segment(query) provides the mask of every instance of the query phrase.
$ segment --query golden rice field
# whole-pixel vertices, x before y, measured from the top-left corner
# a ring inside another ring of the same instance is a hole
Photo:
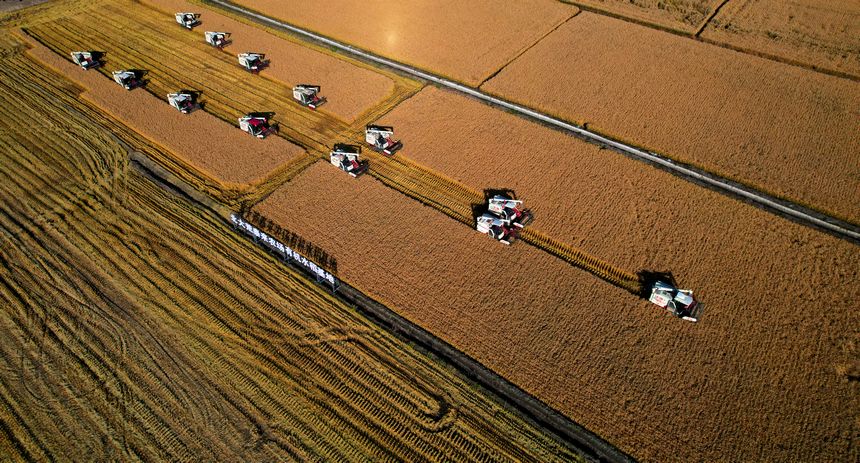
[[[373,325],[355,311],[281,265],[229,228],[223,219],[162,188],[129,164],[128,150],[154,151],[160,148],[133,133],[78,96],[82,90],[26,54],[24,43],[5,31],[0,36],[0,86],[2,145],[0,152],[0,238],[2,322],[0,389],[0,458],[15,460],[271,461],[275,460],[526,461],[575,460],[579,457],[434,358]]]
[[[645,461],[798,459],[856,459],[857,317],[849,308],[857,293],[854,245],[500,109],[345,55],[202,0],[66,0],[0,13],[0,422],[0,461],[592,461],[602,448]],[[527,0],[501,10],[495,2],[325,1],[308,8],[291,8],[288,1],[234,2],[566,119],[852,221],[856,213],[857,164],[849,154],[859,139],[848,128],[855,83],[849,74],[858,55],[849,42],[851,10],[824,11],[830,0],[807,0],[777,9],[764,2],[704,0]],[[536,215],[511,247],[503,246],[474,231],[475,211],[497,187],[520,196]],[[340,295],[312,282],[230,226],[228,217],[236,212],[347,282]],[[645,274],[666,270],[705,301],[708,310],[698,325],[676,320],[646,299]],[[355,180],[328,163],[329,151],[338,141],[363,145],[368,173]],[[375,152],[363,142],[366,123],[394,124],[405,148],[392,157]],[[237,118],[251,111],[273,112],[280,131],[261,141],[237,130]],[[348,292],[374,298],[402,322],[386,328],[346,301]],[[296,83],[318,83],[329,102],[315,111],[295,103],[291,90]],[[166,104],[165,94],[182,89],[199,90],[203,107],[188,116]],[[565,432],[583,426],[603,439],[590,449],[545,427],[550,411]],[[106,51],[106,66],[85,72],[68,59],[70,50]],[[111,70],[145,69],[146,85],[128,92],[112,82]],[[236,52],[263,51],[274,62],[257,75],[240,68]],[[469,367],[454,368],[439,345],[499,376],[487,383]],[[532,416],[499,397],[506,389],[546,408]],[[204,24],[190,31],[176,25],[172,11],[201,11]],[[224,50],[203,43],[203,30],[223,29],[235,35]],[[434,335],[435,345],[410,338],[404,325]],[[803,4],[800,30],[783,21]],[[833,19],[835,29],[809,32],[806,27]],[[806,42],[811,36],[829,47],[824,55]],[[765,25],[788,42],[761,36]],[[797,127],[791,138],[778,128]]]

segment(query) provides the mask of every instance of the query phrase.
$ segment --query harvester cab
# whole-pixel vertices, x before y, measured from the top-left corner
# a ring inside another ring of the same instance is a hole
[[[131,90],[137,87],[142,86],[144,82],[143,79],[144,71],[136,70],[121,70],[117,71],[113,71],[112,74],[115,81],[127,90]]]
[[[313,109],[317,108],[326,102],[325,97],[321,97],[319,94],[321,87],[316,85],[300,84],[293,87],[293,98],[302,105]]]
[[[217,48],[222,48],[229,44],[229,38],[231,34],[227,32],[205,31],[204,34],[206,42],[211,45]]]
[[[176,93],[171,93],[167,95],[168,102],[175,108],[184,114],[188,114],[199,107],[197,100],[197,92],[186,90],[181,90]]]
[[[343,170],[353,177],[357,177],[367,171],[369,165],[367,161],[360,159],[361,148],[359,146],[341,143],[334,144],[333,150],[330,153],[330,160],[331,164]]]
[[[199,19],[201,15],[196,13],[181,12],[179,13],[175,13],[175,18],[177,23],[184,27],[188,29],[192,29],[201,23]]]
[[[656,281],[652,287],[649,301],[667,310],[677,317],[693,322],[697,322],[701,315],[704,305],[695,299],[691,290],[683,290],[663,281]]]
[[[240,129],[258,138],[262,139],[277,130],[277,126],[270,123],[270,117],[274,115],[274,113],[250,113],[239,119]]]
[[[522,200],[511,199],[501,195],[496,195],[488,200],[488,211],[507,223],[507,225],[511,225],[522,228],[530,222],[532,218],[530,210],[524,208]]]
[[[509,245],[514,240],[519,229],[512,226],[504,220],[489,212],[487,212],[476,218],[476,229],[480,232],[488,235],[504,244]]]
[[[377,125],[367,125],[365,130],[366,134],[366,142],[376,150],[390,156],[403,147],[400,140],[395,141],[391,138],[394,132],[393,127]]]
[[[265,54],[259,53],[248,52],[238,54],[238,58],[240,65],[250,72],[257,73],[268,65],[268,60],[265,59]]]
[[[70,53],[73,61],[83,69],[86,70],[99,67],[102,64],[99,58],[100,53],[89,51],[74,51]]]

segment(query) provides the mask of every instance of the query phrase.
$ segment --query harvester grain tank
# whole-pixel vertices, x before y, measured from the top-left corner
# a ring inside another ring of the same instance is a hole
[[[302,105],[315,110],[317,108],[326,102],[326,98],[319,95],[321,87],[317,85],[305,84],[298,84],[293,89],[293,98]]]
[[[230,43],[229,38],[231,34],[228,32],[206,31],[204,33],[205,41],[212,46],[220,49],[224,47]]]
[[[83,69],[87,70],[99,67],[101,63],[97,56],[98,55],[96,52],[88,51],[74,51],[70,53],[73,61]]]
[[[191,112],[199,106],[197,100],[197,92],[195,92],[184,90],[178,91],[180,92],[167,94],[167,97],[169,104],[184,114],[187,114]]]
[[[357,177],[367,171],[369,164],[366,160],[362,160],[360,157],[361,150],[360,146],[342,143],[338,143],[334,145],[333,149],[330,153],[330,160],[331,164],[339,168],[353,177]]]
[[[495,195],[488,199],[486,211],[476,217],[476,229],[505,244],[511,244],[521,229],[531,221],[532,217],[531,212],[523,207],[523,201],[514,199],[501,195]]]
[[[250,113],[238,119],[239,123],[240,129],[257,138],[263,139],[264,138],[277,130],[277,126],[271,124],[270,119],[273,113]]]
[[[199,19],[201,15],[197,13],[181,12],[175,14],[175,19],[177,23],[186,28],[190,30],[201,23]]]
[[[127,90],[131,90],[142,85],[143,83],[143,79],[144,71],[136,70],[119,70],[112,72],[113,79]]]
[[[659,306],[664,308],[675,316],[688,321],[697,322],[700,317],[704,307],[694,296],[692,291],[680,289],[664,281],[657,281],[652,285],[649,301]]]
[[[265,58],[265,54],[252,52],[247,52],[238,54],[238,60],[241,66],[250,72],[257,73],[268,65],[268,62]]]
[[[402,143],[398,140],[394,140],[392,136],[394,132],[393,127],[388,126],[376,125],[371,124],[366,126],[365,134],[366,136],[366,142],[375,150],[391,156],[397,151],[402,148]]]

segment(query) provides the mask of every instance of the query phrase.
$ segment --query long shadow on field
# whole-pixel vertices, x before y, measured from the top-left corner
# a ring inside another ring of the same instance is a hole
[[[677,287],[677,283],[672,273],[670,272],[663,272],[647,270],[641,270],[637,273],[640,283],[640,291],[637,295],[647,300],[651,295],[651,289],[657,281],[661,281]]]
[[[254,210],[250,210],[242,214],[245,220],[265,232],[277,239],[284,244],[315,262],[333,275],[337,275],[337,261],[335,257],[329,254],[323,249],[295,233],[288,230]]]

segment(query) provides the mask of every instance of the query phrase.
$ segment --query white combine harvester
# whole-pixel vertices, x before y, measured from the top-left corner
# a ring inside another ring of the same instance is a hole
[[[677,317],[693,322],[697,322],[701,315],[704,305],[698,302],[693,295],[693,291],[679,289],[672,285],[663,281],[656,281],[652,287],[649,301],[659,306],[664,308]]]
[[[201,15],[196,13],[181,12],[179,13],[175,13],[175,18],[177,23],[186,28],[190,30],[201,23],[199,19]]]
[[[101,64],[100,60],[96,56],[98,53],[90,51],[74,51],[70,53],[73,61],[83,69],[86,70],[99,67]]]
[[[246,52],[238,54],[238,60],[241,66],[250,72],[256,73],[267,66],[268,62],[265,58],[265,54],[261,53]]]
[[[167,94],[167,97],[169,104],[184,114],[188,114],[199,107],[197,100],[197,92],[195,92],[184,90],[182,90],[176,93],[171,93]]]
[[[227,32],[205,31],[204,34],[206,42],[212,46],[220,49],[224,47],[230,43],[229,38],[231,34]]]
[[[263,139],[270,134],[277,131],[277,126],[270,123],[270,118],[274,113],[250,113],[245,116],[239,118],[239,123],[240,129],[257,138]]]
[[[366,142],[375,150],[391,156],[397,151],[402,148],[402,143],[398,140],[396,141],[391,138],[394,132],[393,127],[388,126],[374,125],[366,125]]]
[[[326,102],[326,98],[319,95],[321,88],[320,86],[307,84],[298,84],[293,89],[293,98],[302,105],[313,109],[317,108]]]
[[[369,165],[367,161],[360,159],[361,147],[354,145],[339,143],[334,145],[333,149],[330,153],[330,160],[331,164],[346,172],[353,177],[357,177],[367,171]]]
[[[487,211],[476,218],[476,229],[480,232],[486,234],[495,239],[505,244],[510,244],[516,237],[520,229],[521,229],[531,221],[532,215],[530,211],[523,208],[523,202],[520,200],[511,199],[501,195],[495,195],[488,200],[488,204]]]
[[[137,70],[119,70],[112,72],[113,79],[127,90],[131,90],[142,85],[143,85],[143,78],[144,72]]]

